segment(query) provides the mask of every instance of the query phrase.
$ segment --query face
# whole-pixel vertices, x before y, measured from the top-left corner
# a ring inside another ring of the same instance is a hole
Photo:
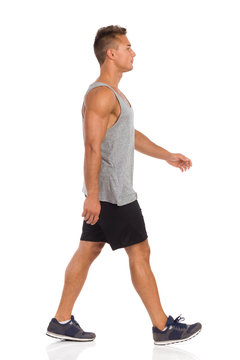
[[[132,70],[134,57],[136,56],[135,52],[132,50],[130,41],[128,39],[125,35],[120,35],[119,38],[119,45],[118,50],[114,50],[115,65],[123,72],[126,72]]]

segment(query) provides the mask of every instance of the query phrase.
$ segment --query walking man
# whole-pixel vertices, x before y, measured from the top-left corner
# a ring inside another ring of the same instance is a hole
[[[85,332],[81,327],[72,314],[74,304],[85,282],[90,266],[107,242],[113,251],[124,248],[128,256],[132,283],[144,304],[152,322],[152,336],[155,344],[161,345],[184,341],[193,337],[199,333],[202,327],[200,323],[189,325],[182,322],[183,318],[179,315],[175,320],[171,315],[167,316],[162,308],[156,282],[149,263],[150,251],[143,215],[137,199],[137,194],[133,188],[134,150],[153,157],[164,160],[169,164],[178,168],[183,172],[189,169],[192,165],[191,160],[182,154],[171,153],[149,140],[144,134],[134,128],[134,120],[133,109],[130,103],[118,87],[123,73],[132,70],[135,54],[127,37],[125,28],[112,25],[98,29],[94,43],[94,51],[100,66],[100,75],[89,87],[85,95],[82,108],[83,133],[85,150],[83,191],[85,198],[82,215],[83,219],[82,232],[79,246],[67,267],[65,273],[65,282],[59,306],[55,315],[51,320],[47,329],[47,335],[57,338],[78,341],[93,341],[97,335],[92,332]]]

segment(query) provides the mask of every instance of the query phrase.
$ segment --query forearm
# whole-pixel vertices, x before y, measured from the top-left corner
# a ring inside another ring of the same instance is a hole
[[[84,178],[88,196],[94,196],[98,198],[99,196],[99,174],[101,167],[101,153],[100,149],[94,149],[90,146],[85,146],[84,167]]]
[[[154,143],[147,137],[143,134],[137,130],[135,130],[135,150],[152,157],[165,160],[168,159],[171,153],[170,152]]]

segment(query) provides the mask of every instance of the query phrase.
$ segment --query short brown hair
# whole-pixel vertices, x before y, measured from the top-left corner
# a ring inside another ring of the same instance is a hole
[[[104,62],[106,57],[106,53],[109,48],[111,47],[117,50],[119,45],[118,39],[118,35],[126,35],[127,31],[126,28],[121,27],[117,25],[111,25],[109,26],[100,28],[97,32],[94,43],[94,52],[100,65],[101,66]]]

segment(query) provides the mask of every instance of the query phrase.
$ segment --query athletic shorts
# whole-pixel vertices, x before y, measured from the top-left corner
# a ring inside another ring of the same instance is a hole
[[[141,242],[147,239],[148,236],[146,230],[144,220],[141,209],[137,200],[121,206],[109,202],[101,201],[100,200],[101,208],[98,221],[94,225],[88,224],[83,218],[82,232],[80,240],[84,241],[103,242],[108,243],[113,251],[122,248]]]

